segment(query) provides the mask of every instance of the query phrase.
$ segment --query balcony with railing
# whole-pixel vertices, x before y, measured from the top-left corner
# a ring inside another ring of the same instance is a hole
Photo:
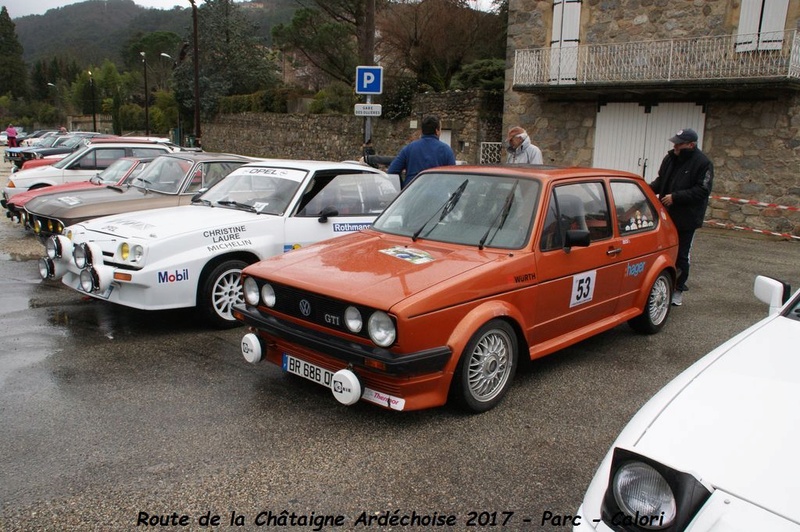
[[[559,87],[566,90],[572,87],[592,88],[637,87],[665,88],[687,86],[691,87],[724,85],[728,88],[750,84],[783,84],[800,89],[800,37],[797,30],[748,35],[743,34],[679,39],[603,44],[593,44],[517,50],[515,54],[513,86],[515,90],[537,90]]]

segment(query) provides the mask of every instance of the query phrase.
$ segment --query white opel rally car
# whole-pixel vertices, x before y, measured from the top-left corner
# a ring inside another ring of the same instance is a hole
[[[243,303],[240,274],[244,267],[259,260],[315,242],[366,228],[399,192],[398,178],[364,165],[352,163],[282,160],[265,160],[241,166],[194,200],[191,205],[147,210],[97,218],[67,227],[61,235],[54,235],[46,241],[47,256],[39,261],[40,274],[46,279],[60,279],[69,287],[97,298],[135,308],[150,310],[196,307],[210,324],[221,328],[238,324],[230,314],[234,304]]]
[[[789,286],[761,275],[755,281],[754,292],[759,299],[770,304],[770,315],[710,352],[666,385],[637,412],[615,441],[592,480],[573,523],[575,532],[618,531],[761,532],[800,532],[800,463],[798,447],[800,440],[800,290],[789,301]]]

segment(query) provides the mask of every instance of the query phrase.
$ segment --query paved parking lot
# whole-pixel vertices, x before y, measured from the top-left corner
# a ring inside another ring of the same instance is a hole
[[[5,218],[0,221],[0,295],[0,530],[117,530],[173,527],[184,528],[291,530],[480,529],[569,530],[553,519],[543,524],[543,515],[563,516],[574,513],[597,464],[627,419],[660,387],[711,348],[764,316],[767,308],[752,296],[753,276],[763,272],[800,286],[800,243],[717,229],[703,229],[696,240],[690,292],[660,335],[644,337],[623,326],[540,361],[521,371],[504,403],[488,413],[471,417],[446,408],[414,413],[387,412],[365,404],[344,408],[323,388],[284,375],[272,365],[250,366],[239,353],[241,330],[213,331],[203,329],[188,312],[145,313],[88,300],[56,283],[39,281],[35,260],[44,248]]]

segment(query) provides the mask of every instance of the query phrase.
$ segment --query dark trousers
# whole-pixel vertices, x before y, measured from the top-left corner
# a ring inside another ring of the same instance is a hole
[[[678,275],[676,285],[676,289],[682,291],[688,290],[686,284],[689,274],[690,266],[691,250],[696,229],[678,231],[678,254],[676,264],[678,271]]]

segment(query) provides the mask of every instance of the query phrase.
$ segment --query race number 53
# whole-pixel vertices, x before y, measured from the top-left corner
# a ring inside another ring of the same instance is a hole
[[[570,304],[570,308],[576,306],[592,301],[596,276],[596,270],[593,271],[585,272],[573,276],[572,288]]]

